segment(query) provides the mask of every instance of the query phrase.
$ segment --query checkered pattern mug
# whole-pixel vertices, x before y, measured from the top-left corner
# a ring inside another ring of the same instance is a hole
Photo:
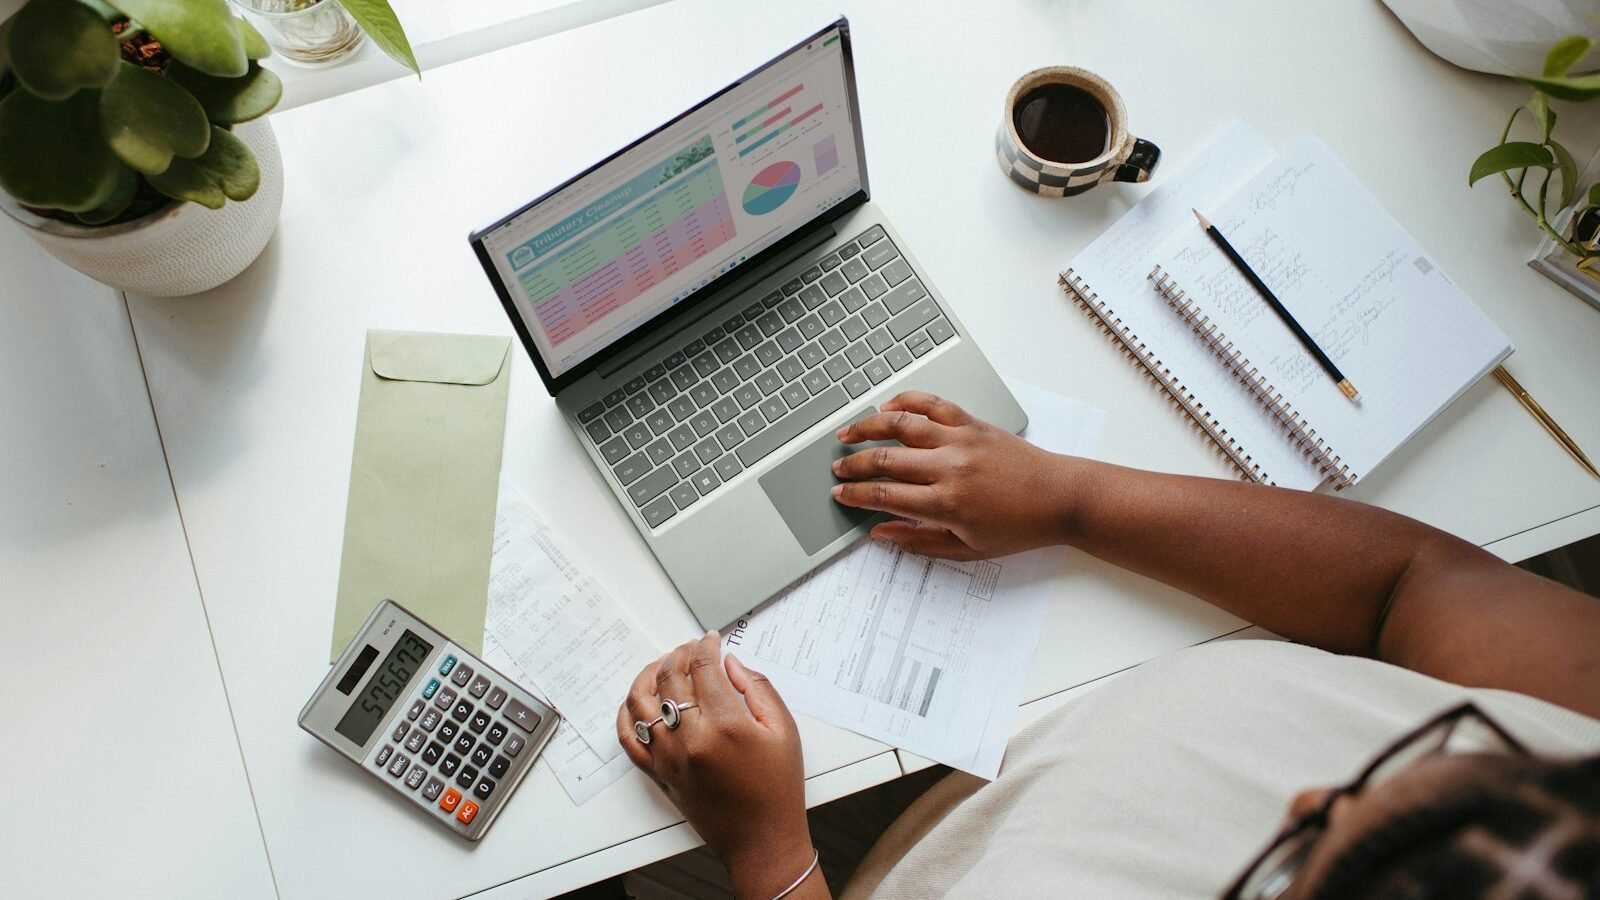
[[[1021,77],[1008,92],[1004,118],[995,137],[998,163],[1011,180],[1027,190],[1048,197],[1064,197],[1082,193],[1104,181],[1143,182],[1150,178],[1160,158],[1160,149],[1149,141],[1135,137],[1128,132],[1126,109],[1119,95],[1104,79],[1083,69],[1072,67],[1047,67],[1032,71]],[[1018,134],[1016,122],[1019,103],[1040,89],[1052,85],[1063,85],[1086,93],[1104,111],[1107,134],[1104,150],[1092,158],[1080,161],[1046,160],[1031,151]]]

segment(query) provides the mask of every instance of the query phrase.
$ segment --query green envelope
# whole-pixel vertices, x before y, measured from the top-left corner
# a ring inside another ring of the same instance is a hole
[[[356,429],[330,661],[336,659],[380,600],[390,597],[474,654],[481,654],[510,368],[508,337],[376,331],[368,332]]]

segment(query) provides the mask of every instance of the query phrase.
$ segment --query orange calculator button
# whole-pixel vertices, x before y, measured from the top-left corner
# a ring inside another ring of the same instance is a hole
[[[456,817],[462,824],[470,824],[473,820],[479,809],[478,805],[471,801],[464,801],[461,805]]]
[[[454,811],[461,799],[461,794],[457,791],[453,789],[447,789],[440,802],[440,808],[448,813]]]

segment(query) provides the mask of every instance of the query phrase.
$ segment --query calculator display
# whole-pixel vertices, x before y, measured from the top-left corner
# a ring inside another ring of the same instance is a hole
[[[357,744],[364,745],[373,732],[384,719],[398,697],[402,695],[411,679],[427,658],[433,647],[410,630],[406,630],[335,728],[337,732]]]

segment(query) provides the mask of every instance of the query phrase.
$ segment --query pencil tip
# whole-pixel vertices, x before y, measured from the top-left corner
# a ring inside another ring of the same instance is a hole
[[[1191,209],[1203,229],[1208,229],[1212,227],[1211,222],[1201,213],[1196,209]]]
[[[1342,393],[1349,399],[1353,401],[1359,398],[1359,393],[1347,378],[1338,382],[1338,386]]]

